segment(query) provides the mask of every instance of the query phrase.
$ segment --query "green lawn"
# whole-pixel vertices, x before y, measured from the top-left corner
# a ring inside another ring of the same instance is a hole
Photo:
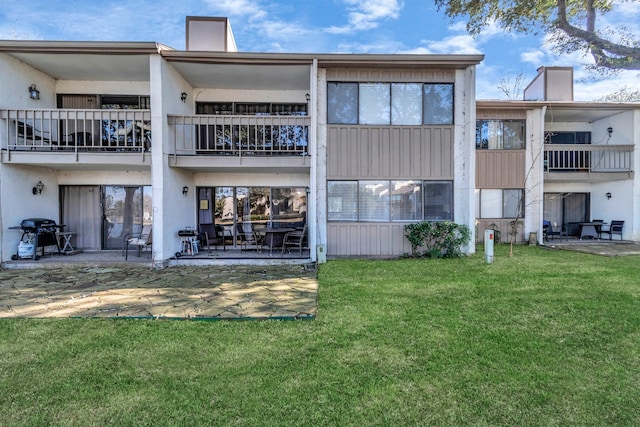
[[[640,257],[609,258],[530,247],[516,247],[514,258],[507,258],[508,247],[497,245],[495,262],[487,266],[481,253],[463,260],[334,260],[319,267],[319,308],[316,320],[294,321],[176,321],[76,319],[54,320],[1,320],[0,325],[0,424],[4,426],[73,425],[162,426],[289,425],[302,426],[517,425],[566,426],[640,426]]]

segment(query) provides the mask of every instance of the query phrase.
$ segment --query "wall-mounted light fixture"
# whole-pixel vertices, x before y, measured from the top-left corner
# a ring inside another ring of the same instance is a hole
[[[610,138],[613,132],[613,128],[611,127],[608,127],[607,129],[608,135]]]
[[[180,98],[183,103],[185,103],[187,98],[187,94],[186,92],[182,92]]]
[[[39,100],[40,98],[40,93],[37,88],[36,85],[37,84],[32,84],[28,89],[30,98],[35,100]]]
[[[607,199],[611,199],[612,197],[612,196],[611,192],[607,192],[606,195]]]
[[[185,196],[187,196],[189,189],[189,187],[187,186],[183,186],[182,189],[182,194]]]
[[[310,101],[310,95],[311,94],[307,93],[305,95],[306,102],[309,103]]]
[[[38,181],[38,182],[32,189],[32,194],[35,195],[41,194],[44,188],[44,184],[40,181]]]

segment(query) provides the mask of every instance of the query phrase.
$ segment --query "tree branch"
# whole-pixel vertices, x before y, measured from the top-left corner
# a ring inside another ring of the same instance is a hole
[[[566,5],[566,0],[557,0],[558,13],[557,14],[556,27],[571,37],[583,40],[589,44],[591,53],[598,66],[613,69],[640,70],[640,48],[632,47],[612,42],[598,37],[595,31],[595,23],[596,15],[593,0],[589,0],[586,5],[587,11],[587,21],[586,26],[587,30],[583,30],[570,24],[567,18]]]

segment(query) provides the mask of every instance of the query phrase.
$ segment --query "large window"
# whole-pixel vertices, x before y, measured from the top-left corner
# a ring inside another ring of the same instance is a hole
[[[478,218],[520,218],[524,217],[523,193],[523,189],[483,189],[481,190],[476,190],[476,199]]]
[[[440,125],[453,124],[453,84],[424,84],[424,94],[423,121],[425,125]]]
[[[339,221],[386,222],[395,221],[420,221],[424,220],[435,221],[453,220],[453,183],[449,181],[391,180],[362,180],[358,181],[328,181],[328,221]]]
[[[373,124],[389,124],[390,116],[390,103],[391,97],[389,84],[371,83],[362,83],[359,88],[359,123],[364,125]]]
[[[304,103],[271,103],[267,102],[257,103],[235,102],[198,102],[196,105],[196,114],[215,115],[268,115],[307,116],[308,105]]]
[[[198,187],[197,193],[198,225],[207,225],[214,224],[224,229],[224,236],[230,239],[237,237],[240,230],[244,232],[262,228],[302,228],[307,220],[307,189],[303,187]]]
[[[358,83],[328,83],[328,122],[340,124],[358,124]]]
[[[358,207],[357,203],[358,197],[358,181],[334,181],[328,183],[328,221],[358,221]]]
[[[478,120],[476,123],[476,149],[495,149],[502,150],[525,149],[525,120]]]
[[[393,83],[355,83],[329,82],[327,87],[328,95],[328,110],[327,114],[328,124],[395,125],[453,125],[453,84]]]
[[[547,132],[547,143],[554,144],[591,144],[591,132],[579,131],[563,131],[561,132]]]
[[[395,83],[391,85],[392,100],[391,111],[391,123],[394,125],[422,125],[422,84],[418,83]]]

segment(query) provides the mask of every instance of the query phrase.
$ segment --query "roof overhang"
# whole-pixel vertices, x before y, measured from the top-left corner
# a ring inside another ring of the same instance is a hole
[[[640,103],[614,103],[582,102],[578,101],[570,102],[540,101],[485,100],[476,100],[476,109],[509,110],[530,110],[546,108],[545,119],[546,122],[575,122],[590,123],[623,113],[629,111],[640,109]]]
[[[477,64],[483,59],[484,55],[404,55],[332,54],[288,53],[206,52],[200,51],[166,51],[161,52],[162,57],[170,62],[183,77],[194,87],[211,87],[235,89],[309,90],[311,82],[311,68],[316,60],[320,68],[336,68],[340,67],[359,68],[402,68],[461,69]]]
[[[152,42],[81,42],[59,41],[13,41],[1,40],[0,45],[0,51],[12,56],[18,60],[58,80],[86,80],[149,81],[149,55],[158,53],[168,47]]]

